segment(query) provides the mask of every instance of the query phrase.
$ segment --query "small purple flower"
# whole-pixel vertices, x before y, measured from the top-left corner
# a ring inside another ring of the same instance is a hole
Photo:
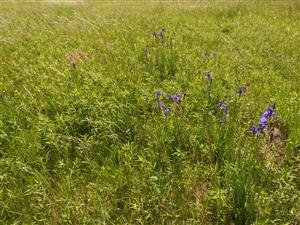
[[[163,112],[164,116],[167,116],[169,114],[170,110],[162,101],[160,101],[156,103],[154,107],[154,110],[158,110],[159,109]]]
[[[164,105],[162,101],[160,101],[159,104],[160,105],[162,110],[163,110],[164,115],[167,116],[169,114],[170,110],[171,109],[166,108],[168,107]]]
[[[209,98],[213,97],[212,96],[212,94],[210,90],[207,95],[208,95]]]
[[[211,73],[209,69],[206,73],[207,78],[212,81],[213,79],[213,75],[212,77]]]
[[[146,53],[148,52],[148,48],[146,46],[144,49],[145,54]]]
[[[278,118],[277,114],[275,113],[273,108],[272,107],[268,107],[267,109],[263,114],[260,119],[260,124],[266,124],[271,117],[273,114],[275,119]]]
[[[162,94],[164,94],[162,91],[158,90],[156,92],[156,99],[159,99]]]
[[[180,94],[177,94],[173,95],[169,95],[168,98],[171,99],[175,100],[177,104],[179,104],[181,100],[181,95]]]
[[[205,50],[203,54],[206,56],[210,55],[209,54],[208,50]]]
[[[166,28],[162,28],[162,30],[160,32],[160,37],[163,38],[164,38],[164,33],[166,32]]]
[[[263,115],[260,119],[260,123],[263,124],[267,123],[268,119],[268,117],[264,116]]]
[[[166,107],[162,107],[164,115],[167,116],[169,114],[170,110],[171,109],[169,109],[165,106]]]
[[[157,37],[157,32],[153,31],[155,32],[152,32],[153,37]]]
[[[244,91],[244,87],[241,87],[237,89],[236,93],[238,94],[242,94]]]
[[[269,117],[272,116],[273,112],[274,114],[274,109],[272,107],[268,107],[264,114],[266,113]]]
[[[263,130],[264,129],[267,127],[266,123],[260,123],[259,126],[259,128]]]
[[[169,114],[170,110],[171,109],[166,109],[168,110],[164,111],[164,115],[167,116]]]
[[[227,104],[225,102],[221,101],[221,103],[220,101],[218,105],[221,110],[225,112],[223,113],[227,113],[227,112],[229,108]]]
[[[215,107],[221,108],[219,109],[223,111],[223,116],[220,120],[219,119],[220,123],[225,123],[226,118],[229,107],[228,106],[224,101],[222,101],[215,105]]]
[[[258,134],[259,132],[259,128],[255,126],[252,126],[251,128],[251,132],[254,134]]]
[[[175,100],[177,104],[179,104],[181,99],[181,96],[177,95],[175,95],[173,99]]]

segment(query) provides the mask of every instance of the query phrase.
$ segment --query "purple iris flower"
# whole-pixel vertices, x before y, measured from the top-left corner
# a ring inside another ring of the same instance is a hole
[[[272,116],[273,112],[274,114],[274,109],[271,107],[267,107],[269,108],[265,111],[264,115],[266,113],[269,117]]]
[[[264,116],[263,115],[260,119],[260,123],[263,124],[267,122],[268,121],[268,117]]]
[[[164,35],[165,31],[166,33],[166,28],[162,28],[162,30],[160,31],[160,35],[163,39]]]
[[[163,112],[166,117],[169,113],[170,111],[171,110],[166,107],[166,106],[162,106]]]
[[[268,129],[268,123],[269,119],[273,116],[273,117],[276,121],[278,119],[278,115],[277,114],[272,107],[268,107],[263,114],[260,119],[260,122],[258,127],[253,126],[251,129],[252,133],[255,134],[259,132],[261,130]],[[270,139],[272,140],[273,136],[272,132],[268,135],[270,135]]]
[[[179,104],[181,100],[181,95],[177,94],[173,95],[170,95],[168,96],[170,100],[171,99],[175,100],[177,104]]]
[[[156,92],[156,99],[159,99],[162,94],[164,94],[162,91],[158,90]]]
[[[181,96],[177,95],[175,95],[173,99],[175,100],[177,104],[179,104],[181,99]]]
[[[257,134],[259,132],[259,128],[255,126],[253,126],[252,125],[251,130],[253,134]]]
[[[220,109],[224,111],[224,113],[228,113],[227,112],[229,108],[227,104],[225,102],[221,101],[218,105]]]
[[[157,37],[157,32],[152,32],[153,37]]]
[[[277,114],[273,111],[275,110],[271,107],[268,107],[267,109],[263,114],[260,119],[260,123],[263,124],[267,123],[267,122],[272,115],[274,115],[275,118],[276,117],[278,118]],[[275,115],[276,114],[276,116]]]
[[[238,94],[242,94],[244,91],[244,87],[241,87],[237,89],[236,93]]]
[[[259,126],[260,129],[265,129],[267,127],[266,123],[260,123]]]
[[[209,69],[206,73],[207,78],[212,81],[213,79],[213,75],[212,77],[211,73]]]
[[[162,110],[163,110],[164,115],[167,116],[169,114],[170,110],[171,109],[169,109],[164,105],[162,101],[160,101],[159,104],[160,105]]]

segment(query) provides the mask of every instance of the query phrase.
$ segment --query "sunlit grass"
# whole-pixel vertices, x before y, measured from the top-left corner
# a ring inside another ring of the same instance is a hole
[[[252,1],[247,3],[227,2],[178,3],[162,2],[60,2],[2,3],[1,20],[0,134],[0,222],[4,224],[248,224],[296,224],[300,219],[299,206],[300,94],[300,6],[297,1],[275,2],[262,2]],[[262,114],[271,106],[278,117],[271,113],[262,124]],[[261,127],[259,132],[252,133],[252,126]]]

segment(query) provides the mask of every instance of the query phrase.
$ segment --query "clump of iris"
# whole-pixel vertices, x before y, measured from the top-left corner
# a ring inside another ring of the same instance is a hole
[[[207,95],[210,99],[212,97],[212,93],[211,91],[212,87],[213,75],[212,77],[211,72],[209,69],[205,74],[209,81],[207,89]]]
[[[170,110],[162,101],[159,101],[159,106],[160,106],[162,111],[165,117],[166,116],[169,114]]]
[[[226,119],[226,117],[228,113],[229,108],[228,104],[223,101],[221,101],[215,106],[218,107],[223,113],[223,115],[220,120],[220,123],[224,123]]]
[[[156,40],[161,40],[159,39],[163,40],[166,32],[167,31],[165,27],[163,27],[160,32],[155,32],[157,31],[152,32],[152,36],[156,38]]]
[[[163,103],[162,99],[165,94],[163,91],[159,90],[158,89],[155,93],[155,98],[157,102],[154,107],[154,109],[160,109],[166,117],[170,112],[172,110],[170,109]],[[167,95],[167,98],[174,101],[178,106],[182,100],[182,99],[185,94],[179,93],[175,93],[177,94],[171,94]]]
[[[272,140],[273,135],[272,128],[272,121],[277,120],[278,120],[278,116],[274,109],[272,107],[268,107],[264,112],[261,117],[258,126],[254,126],[254,124],[251,128],[251,132],[255,135],[258,135],[263,133],[265,132],[269,132],[269,135]]]
[[[174,100],[178,105],[180,103],[182,96],[182,94],[176,94],[172,95],[168,95],[168,98]]]
[[[166,28],[165,27],[161,29],[163,30],[160,31],[160,35],[162,39],[163,38],[165,33],[166,33]]]
[[[159,100],[161,95],[162,95],[165,93],[159,90],[157,90],[156,93],[156,99]]]
[[[218,105],[221,110],[226,114],[227,114],[229,107],[224,101],[220,101]]]
[[[159,90],[157,90],[155,94],[155,98],[157,101],[156,105],[155,103],[154,109],[159,109],[163,112],[164,116],[166,116],[170,113],[170,109],[162,102],[161,97],[163,94],[164,96],[164,92],[163,92]]]
[[[207,78],[211,81],[213,80],[213,76],[211,75],[211,71],[209,69],[206,73]]]

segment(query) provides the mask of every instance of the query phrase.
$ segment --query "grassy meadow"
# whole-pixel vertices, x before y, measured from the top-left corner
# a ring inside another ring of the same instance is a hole
[[[298,225],[300,220],[300,182],[299,178],[300,146],[300,1],[248,1],[164,2],[124,1],[20,2],[1,2],[0,147],[0,224],[138,224],[263,225],[267,224]]]

